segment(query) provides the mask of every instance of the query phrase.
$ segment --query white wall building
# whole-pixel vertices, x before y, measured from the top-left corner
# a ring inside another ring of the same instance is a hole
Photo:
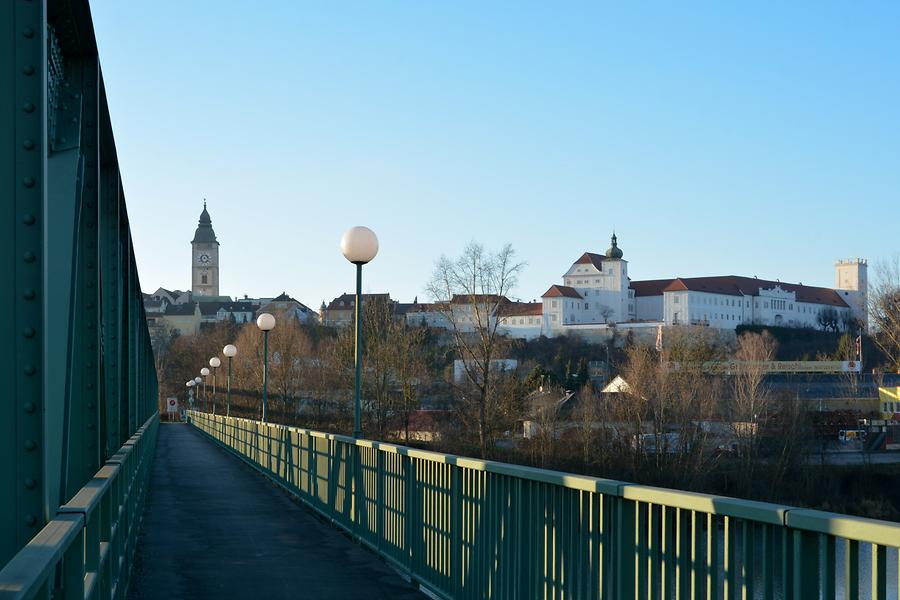
[[[543,310],[544,306],[542,302],[511,302],[500,307],[498,311],[499,317],[498,332],[513,338],[526,339],[533,339],[545,335]]]
[[[588,324],[607,325],[632,320],[634,312],[633,293],[629,290],[628,264],[617,244],[617,237],[613,234],[610,247],[604,255],[586,252],[575,262],[563,276],[563,285],[552,285],[542,296],[548,329],[553,330],[576,324]]]
[[[757,325],[820,328],[820,315],[830,311],[838,327],[845,328],[851,317],[851,310],[838,291],[832,289],[736,276],[676,278],[660,289],[641,289],[647,313],[637,315],[647,320],[660,320],[666,325],[704,325],[721,329],[733,329],[740,325]],[[662,313],[657,312],[661,303]],[[655,299],[651,305],[650,297]]]
[[[499,331],[511,337],[529,339],[544,336],[575,334],[602,339],[622,329],[644,337],[654,332],[657,326],[700,325],[731,331],[741,325],[755,325],[822,328],[822,317],[830,317],[832,328],[841,329],[866,322],[867,283],[867,262],[863,259],[840,260],[835,265],[835,289],[759,279],[755,277],[721,276],[630,281],[627,263],[613,233],[610,248],[603,254],[584,252],[562,276],[562,283],[552,285],[542,296],[540,303],[502,302],[498,304]],[[473,329],[470,300],[454,297],[450,310],[434,305],[420,305],[406,316],[409,321],[449,329],[448,312],[466,330]]]

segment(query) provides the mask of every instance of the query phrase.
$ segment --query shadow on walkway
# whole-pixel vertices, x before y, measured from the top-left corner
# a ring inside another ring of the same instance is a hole
[[[147,503],[128,598],[132,600],[172,598],[255,598],[260,600],[278,598],[331,599],[420,599],[426,597],[378,558],[314,516],[262,476],[185,424],[161,424]]]

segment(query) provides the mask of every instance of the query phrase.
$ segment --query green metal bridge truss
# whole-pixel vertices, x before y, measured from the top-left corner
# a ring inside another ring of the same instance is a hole
[[[83,598],[79,582],[89,591],[108,589],[114,598],[123,596],[157,425],[157,379],[143,307],[119,168],[89,8],[87,0],[3,0],[0,4],[0,25],[4,42],[0,46],[0,144],[0,261],[0,469],[0,566],[0,596],[63,595]]]

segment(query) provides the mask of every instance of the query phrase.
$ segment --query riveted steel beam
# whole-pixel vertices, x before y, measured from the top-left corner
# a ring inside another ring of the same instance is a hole
[[[6,562],[99,470],[103,462],[125,443],[155,410],[156,381],[115,148],[87,0],[9,0],[0,4],[0,79],[0,260],[5,283],[0,288],[0,435],[0,541],[0,566]]]
[[[0,564],[4,563],[44,525],[47,516],[43,508],[46,478],[43,470],[44,438],[42,414],[45,400],[42,368],[44,325],[41,307],[44,294],[42,269],[45,259],[42,243],[42,231],[45,226],[43,200],[46,182],[45,157],[47,134],[47,83],[46,56],[47,40],[45,8],[43,2],[2,2],[0,17],[6,38],[0,46],[0,114],[4,115],[0,133],[0,219],[3,223],[0,238],[0,259],[3,265],[4,281],[0,295],[0,417],[0,499]]]

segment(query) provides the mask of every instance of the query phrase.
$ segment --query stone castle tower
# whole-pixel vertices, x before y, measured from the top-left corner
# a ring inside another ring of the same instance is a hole
[[[867,278],[867,259],[854,258],[845,260],[838,260],[835,264],[835,289],[850,307],[852,316],[865,327],[868,323],[867,316],[868,287]]]
[[[219,296],[219,245],[212,227],[211,219],[206,207],[206,203],[204,199],[204,207],[199,219],[198,225],[191,243],[192,247],[192,295],[198,300],[204,297],[214,297]]]

